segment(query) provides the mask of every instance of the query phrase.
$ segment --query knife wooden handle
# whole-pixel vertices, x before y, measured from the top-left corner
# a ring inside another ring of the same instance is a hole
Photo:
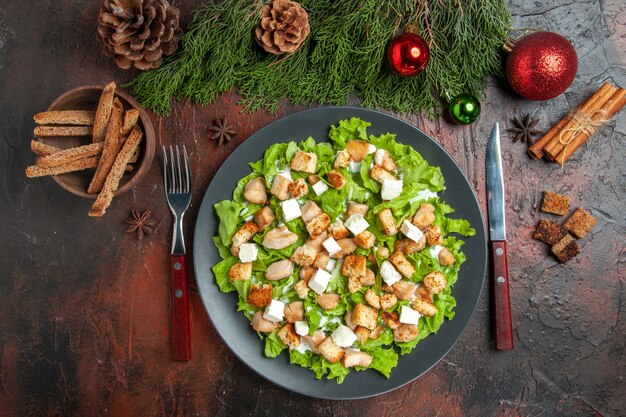
[[[492,284],[493,289],[495,340],[497,350],[511,350],[514,348],[512,327],[512,319],[510,303],[506,241],[490,241],[491,268]]]
[[[190,326],[187,286],[186,259],[185,255],[172,255],[171,260],[172,281],[171,292],[171,301],[173,340],[173,358],[178,361],[191,360],[191,349]]]

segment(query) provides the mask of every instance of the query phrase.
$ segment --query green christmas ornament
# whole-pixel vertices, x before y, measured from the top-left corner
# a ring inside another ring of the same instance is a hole
[[[451,98],[448,108],[449,115],[454,122],[461,124],[470,124],[477,120],[480,114],[481,109],[479,100],[471,94],[463,93]]]

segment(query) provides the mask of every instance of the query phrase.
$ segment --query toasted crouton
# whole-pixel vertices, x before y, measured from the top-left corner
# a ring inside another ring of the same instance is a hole
[[[232,240],[231,253],[235,256],[239,256],[239,251],[241,244],[247,242],[257,233],[259,229],[255,222],[249,221],[242,225],[242,227],[233,235]]]
[[[373,357],[365,352],[357,350],[351,349],[346,349],[345,353],[341,360],[342,365],[346,368],[349,368],[354,366],[367,367],[372,363]]]
[[[303,245],[296,248],[296,249],[290,258],[293,262],[301,266],[311,266],[315,261],[317,254],[316,250],[314,248],[304,245]]]
[[[440,245],[444,244],[442,232],[439,226],[430,226],[423,232],[430,247],[431,246]]]
[[[366,268],[366,271],[364,276],[358,278],[362,286],[371,286],[375,284],[376,280],[375,274],[374,273],[370,268]]]
[[[253,317],[250,324],[253,329],[258,332],[272,332],[278,327],[278,323],[275,323],[263,318],[263,311],[257,311]]]
[[[375,165],[370,171],[370,175],[372,179],[373,179],[381,184],[386,180],[397,180],[397,177],[384,169],[381,167],[377,165]]]
[[[434,206],[428,203],[422,203],[412,219],[412,223],[416,226],[421,230],[425,230],[429,226],[435,221]]]
[[[252,265],[251,261],[246,263],[237,263],[232,266],[229,271],[229,279],[232,281],[244,281],[250,279],[252,274]]]
[[[341,296],[336,293],[324,293],[317,296],[317,303],[325,310],[329,310],[334,308],[338,306],[341,300]]]
[[[313,264],[313,267],[325,270],[327,268],[330,258],[329,253],[325,250],[323,251],[318,253]]]
[[[320,181],[321,179],[318,174],[313,174],[308,176],[307,180],[309,183],[309,184],[313,185]]]
[[[348,255],[343,264],[341,270],[341,272],[344,276],[354,278],[358,280],[358,278],[365,275],[366,271],[366,260],[364,256],[352,255]]]
[[[252,305],[256,307],[264,307],[271,303],[272,297],[272,293],[273,285],[270,283],[264,285],[252,284],[250,291],[247,298],[247,302]]]
[[[311,152],[297,151],[292,160],[291,161],[290,166],[292,170],[297,171],[313,174],[316,172],[317,156],[316,154]]]
[[[393,308],[397,302],[397,298],[395,294],[389,293],[380,296],[380,303],[381,307],[383,310],[387,310]]]
[[[564,224],[565,228],[574,234],[579,239],[584,237],[588,232],[592,230],[596,223],[596,219],[588,212],[582,208],[577,208],[574,212],[568,219]]]
[[[306,224],[316,217],[323,213],[321,209],[313,200],[309,200],[301,207],[302,219]]]
[[[438,309],[435,305],[419,298],[414,300],[411,307],[422,315],[427,317],[431,317],[437,314]]]
[[[332,170],[327,174],[327,178],[330,185],[334,188],[338,190],[340,190],[345,185],[346,181],[346,180],[339,171],[335,170]]]
[[[404,254],[409,254],[413,253],[418,252],[424,249],[426,245],[426,237],[422,236],[418,242],[416,242],[409,238],[404,238],[400,240],[396,240],[394,243],[394,250],[398,252],[400,251],[406,253]]]
[[[447,281],[444,275],[441,271],[433,271],[424,277],[423,284],[429,289],[431,293],[436,294],[444,290],[447,285]]]
[[[371,332],[371,331],[361,326],[355,326],[357,327],[353,330],[357,337],[360,343],[364,343],[370,338]]]
[[[308,297],[309,288],[307,282],[308,281],[300,280],[294,285],[294,289],[300,299],[304,299]]]
[[[359,214],[365,217],[369,208],[370,207],[366,204],[353,202],[349,202],[345,214],[345,218],[348,219],[353,215],[355,214]]]
[[[440,265],[445,266],[449,266],[454,264],[456,260],[452,253],[446,248],[444,247],[439,253],[438,258]]]
[[[347,237],[351,234],[350,233],[349,229],[344,225],[342,221],[338,220],[329,225],[329,232],[332,237],[336,240],[342,239]]]
[[[350,140],[346,142],[346,150],[352,159],[356,162],[360,162],[368,155],[370,147],[369,143],[363,141],[357,140]]]
[[[337,244],[341,247],[340,251],[330,256],[335,259],[340,259],[349,254],[350,254],[356,250],[357,246],[354,242],[354,240],[350,238],[345,238],[337,241]]]
[[[277,335],[283,343],[284,343],[288,346],[290,350],[296,349],[301,343],[300,337],[295,331],[295,327],[293,323],[288,323],[282,327],[277,333]]]
[[[255,222],[259,229],[259,230],[263,230],[267,227],[272,224],[275,219],[275,215],[272,209],[268,206],[264,207],[255,214]]]
[[[352,159],[350,155],[346,150],[341,150],[343,151],[339,151],[336,157],[334,164],[334,168],[338,169],[339,168],[347,168],[349,165]]]
[[[540,220],[534,233],[533,238],[540,240],[548,244],[553,245],[563,238],[567,233],[567,229],[563,226],[558,224],[558,223],[547,220]]]
[[[294,323],[297,321],[304,321],[304,309],[302,301],[295,301],[285,305],[284,311],[284,316],[285,320],[289,323]]]
[[[378,311],[370,307],[360,303],[357,303],[354,308],[352,312],[352,319],[353,323],[364,327],[370,330],[374,330],[378,323]]]
[[[288,189],[291,194],[293,198],[299,198],[306,195],[308,192],[308,186],[303,178],[300,178],[295,181],[291,182],[288,186]]]
[[[396,235],[398,231],[392,211],[388,207],[377,214],[383,226],[384,231],[387,236],[392,236]]]
[[[552,213],[558,215],[565,215],[569,211],[569,207],[571,199],[569,196],[553,193],[548,191],[544,191],[543,196],[543,203],[542,201],[541,211]]]
[[[274,195],[280,200],[286,200],[289,196],[289,186],[292,181],[286,177],[279,174],[274,177],[270,191]]]
[[[419,329],[417,325],[401,324],[398,328],[393,330],[394,341],[400,343],[405,342],[409,342],[415,339],[419,334]]]
[[[364,297],[368,304],[372,307],[378,310],[381,306],[380,301],[380,296],[375,293],[372,289],[368,289],[365,293]]]
[[[327,229],[330,224],[330,218],[327,213],[322,213],[310,221],[306,224],[306,228],[312,238],[316,237],[323,233]]]
[[[432,294],[428,288],[424,285],[419,285],[416,289],[414,294],[415,298],[417,298],[421,299],[430,303],[432,303],[433,299],[432,298]]]
[[[354,240],[356,244],[360,246],[365,249],[367,249],[371,248],[374,244],[376,239],[374,235],[370,232],[366,230],[355,236]]]
[[[355,277],[349,277],[348,280],[348,288],[350,293],[355,293],[361,290],[362,286],[359,279]]]
[[[391,255],[390,259],[391,263],[395,266],[402,275],[407,278],[411,278],[415,272],[415,268],[413,266],[404,255],[403,251],[396,251]]]
[[[570,259],[578,254],[580,250],[577,244],[574,240],[571,235],[567,234],[560,241],[553,245],[551,249],[552,253],[556,256],[561,263],[565,263]]]
[[[317,348],[325,359],[332,363],[338,363],[343,356],[345,352],[342,348],[335,344],[331,337],[326,337],[317,347]]]
[[[391,329],[395,329],[399,327],[400,325],[398,313],[394,312],[383,312],[382,315],[382,319],[385,325]]]

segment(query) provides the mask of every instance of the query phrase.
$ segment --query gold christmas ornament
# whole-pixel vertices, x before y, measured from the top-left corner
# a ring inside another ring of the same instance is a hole
[[[288,0],[273,0],[264,5],[261,16],[261,21],[259,25],[255,30],[255,38],[257,42],[266,52],[274,54],[293,53],[301,46],[310,32],[307,13],[299,3]]]

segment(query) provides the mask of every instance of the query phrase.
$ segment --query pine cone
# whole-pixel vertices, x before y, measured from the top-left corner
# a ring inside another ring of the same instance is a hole
[[[310,28],[308,22],[308,14],[299,3],[287,0],[273,0],[263,6],[260,25],[255,30],[255,37],[258,44],[267,52],[275,54],[292,53],[296,51],[304,41],[310,32]]]
[[[169,4],[167,0],[105,0],[99,12],[97,37],[104,46],[104,53],[109,56],[115,56],[116,64],[123,69],[129,69],[134,65],[136,69],[145,70],[159,67],[162,61],[162,57],[170,55],[175,52],[182,35],[182,31],[179,27],[179,10]]]

